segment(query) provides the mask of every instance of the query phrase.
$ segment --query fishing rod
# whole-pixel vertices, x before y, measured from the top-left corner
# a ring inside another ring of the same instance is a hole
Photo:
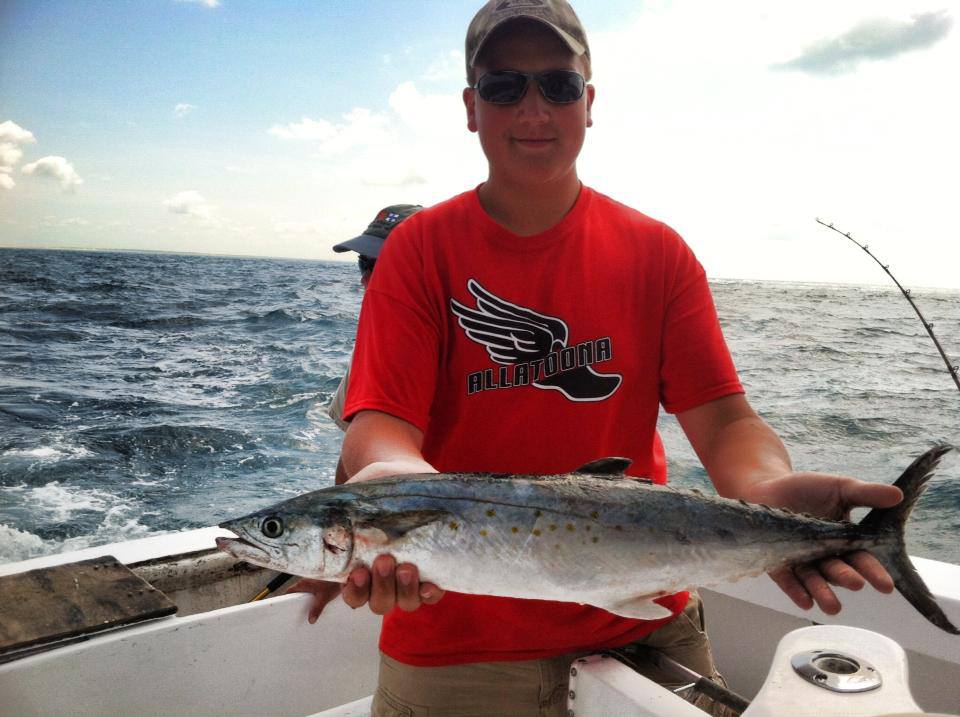
[[[852,237],[850,232],[844,232],[836,228],[833,223],[827,223],[816,217],[817,223],[842,235],[855,244],[876,262],[887,274],[893,281],[913,308],[939,352],[959,392],[960,390],[960,366],[953,364],[934,333],[932,323],[928,322],[913,299],[911,290],[903,287],[889,269],[889,265],[883,263],[871,252],[866,244],[861,244]]]
[[[290,580],[294,577],[293,575],[281,572],[268,582],[260,592],[249,601],[250,602],[260,601],[275,592],[286,584]]]

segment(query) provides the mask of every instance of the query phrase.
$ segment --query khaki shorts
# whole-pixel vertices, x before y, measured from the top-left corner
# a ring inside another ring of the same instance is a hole
[[[381,654],[379,685],[373,700],[372,717],[566,717],[569,670],[572,661],[589,653],[571,653],[557,657],[526,661],[493,662],[434,667],[418,667],[407,665]],[[685,610],[669,623],[636,643],[656,648],[688,668],[721,684],[725,684],[716,669],[707,636],[699,597],[693,592]],[[682,687],[673,677],[652,668],[641,673],[668,688]],[[700,697],[692,701],[705,712],[721,717],[731,714],[708,698]]]

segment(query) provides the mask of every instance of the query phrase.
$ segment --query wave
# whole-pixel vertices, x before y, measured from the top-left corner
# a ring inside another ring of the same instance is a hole
[[[52,446],[41,446],[33,448],[10,448],[0,452],[0,460],[7,459],[15,459],[27,461],[36,464],[45,464],[54,463],[65,460],[72,460],[93,457],[94,453],[82,446],[64,445],[56,445]]]
[[[31,532],[19,530],[6,524],[0,523],[0,563],[20,561],[57,552],[57,544],[53,541],[46,541]]]
[[[80,342],[90,340],[91,334],[80,330],[59,326],[53,326],[46,324],[20,324],[16,326],[6,326],[0,325],[0,333],[25,342],[40,344],[50,342]]]
[[[73,291],[106,294],[120,293],[130,291],[146,290],[148,287],[134,285],[121,280],[109,280],[100,282],[78,282],[72,289]]]
[[[63,301],[46,302],[32,308],[32,310],[41,315],[52,316],[61,319],[76,319],[84,321],[106,322],[123,318],[125,310],[125,305],[114,302],[95,302],[84,300],[61,300]]]
[[[101,522],[88,533],[62,539],[54,537],[46,538],[26,530],[22,530],[0,522],[0,563],[15,562],[58,553],[73,551],[117,542],[121,542],[160,535],[170,532],[166,530],[156,530],[140,523],[139,518],[126,515],[123,508],[116,508],[105,513]]]
[[[180,315],[163,317],[114,320],[109,325],[116,328],[137,329],[190,328],[207,325],[209,321],[203,317],[192,315]]]
[[[185,456],[209,455],[249,450],[258,442],[245,432],[207,426],[162,424],[151,426],[122,429],[112,428],[87,429],[77,434],[78,440],[100,453],[113,453],[128,457],[144,457],[155,459],[170,457],[182,461]]]
[[[0,403],[0,416],[8,416],[16,422],[30,424],[40,428],[44,423],[52,426],[58,424],[59,410],[51,405],[39,405],[22,401]]]
[[[263,314],[256,314],[250,315],[243,319],[244,324],[256,326],[262,325],[271,326],[279,326],[289,324],[299,324],[306,320],[301,312],[290,309],[275,309]]]
[[[43,522],[54,523],[63,523],[85,512],[106,512],[115,508],[129,509],[131,506],[114,493],[98,488],[94,489],[53,481],[36,486],[24,484],[0,488],[0,495],[4,495],[4,504],[28,506],[32,514]]]

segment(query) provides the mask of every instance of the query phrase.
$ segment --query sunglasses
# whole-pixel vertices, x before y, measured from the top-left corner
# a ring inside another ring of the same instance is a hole
[[[575,102],[582,97],[586,83],[585,78],[579,73],[568,70],[554,70],[541,73],[526,73],[510,70],[500,70],[487,73],[478,79],[476,88],[481,98],[487,103],[505,105],[519,102],[525,94],[530,80],[535,81],[544,97],[550,102],[558,104],[567,104]]]
[[[358,260],[359,271],[362,273],[372,272],[376,262],[376,258],[375,258],[360,254]]]

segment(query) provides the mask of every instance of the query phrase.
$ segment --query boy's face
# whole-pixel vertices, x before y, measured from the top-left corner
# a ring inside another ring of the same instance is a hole
[[[529,82],[525,95],[517,103],[506,105],[491,104],[481,99],[474,88],[465,89],[463,95],[470,130],[477,133],[490,166],[490,179],[506,180],[515,185],[541,185],[562,180],[575,171],[575,162],[583,144],[586,128],[592,125],[590,113],[595,89],[588,84],[580,100],[567,104],[552,103],[545,99],[534,82]],[[552,31],[536,22],[515,22],[488,40],[476,66],[478,78],[491,71],[506,70],[533,73],[562,69],[584,73],[583,64]]]

